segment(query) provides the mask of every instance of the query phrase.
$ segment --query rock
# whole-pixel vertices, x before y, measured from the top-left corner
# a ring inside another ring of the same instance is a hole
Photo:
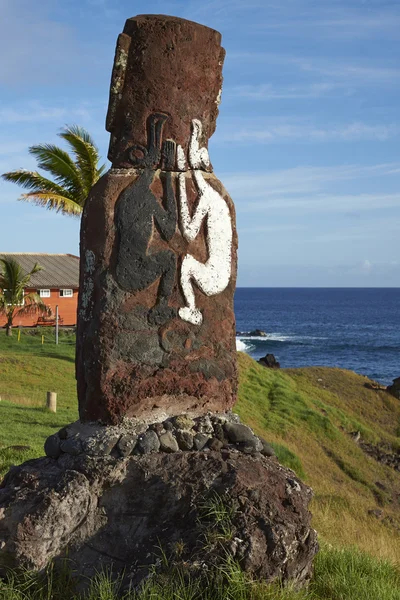
[[[68,435],[68,427],[63,427],[63,428],[59,430],[58,435],[61,441],[67,439]]]
[[[381,520],[383,519],[384,515],[384,513],[382,509],[381,509],[375,508],[377,509],[372,509],[368,510],[368,514],[375,517],[376,519]]]
[[[371,443],[366,442],[359,437],[358,440],[358,444],[363,451],[367,454],[373,458],[378,462],[386,465],[400,472],[400,451],[398,448],[394,448],[391,444],[382,444],[375,445]]]
[[[274,368],[279,369],[280,367],[280,363],[278,362],[273,354],[268,353],[265,357],[258,359],[258,363],[268,368]]]
[[[172,431],[173,429],[173,423],[170,421],[165,421],[163,424],[165,430],[168,431]]]
[[[210,439],[211,438],[207,435],[202,433],[198,433],[194,436],[193,441],[193,446],[196,451],[201,451],[207,444]]]
[[[164,434],[164,427],[162,423],[155,423],[151,425],[151,429],[153,429],[157,434],[159,437],[163,432]]]
[[[370,389],[376,391],[384,391],[388,389],[385,385],[381,384],[378,382],[372,380],[368,380],[364,385],[367,389]]]
[[[236,446],[238,450],[246,454],[249,454],[254,455],[262,451],[263,447],[261,440],[255,436],[254,435],[254,439],[246,441],[246,442],[237,443]]]
[[[221,442],[225,443],[227,440],[223,426],[219,423],[216,423],[214,426],[214,437],[221,441]]]
[[[193,420],[185,415],[179,415],[181,416],[177,416],[174,420],[174,424],[177,429],[183,430],[187,430],[191,431],[195,424]]]
[[[183,450],[192,450],[194,442],[194,438],[193,434],[188,431],[184,430],[177,430],[176,433],[176,439],[180,449]]]
[[[97,434],[88,438],[82,443],[83,450],[86,454],[93,455],[109,455],[115,447],[121,436],[120,433],[113,431],[113,430],[109,432],[104,430],[105,428]]]
[[[147,454],[153,452],[157,452],[160,448],[160,442],[158,436],[153,430],[149,430],[143,434],[144,435],[139,436],[136,448],[141,454]]]
[[[83,452],[81,439],[77,435],[68,438],[64,440],[61,440],[60,445],[62,452],[75,456]]]
[[[267,337],[267,333],[264,331],[259,329],[255,329],[255,330],[250,331],[248,335],[251,337]]]
[[[397,378],[393,380],[393,384],[387,387],[386,390],[397,399],[400,399],[400,377]]]
[[[160,447],[163,452],[177,452],[179,449],[178,443],[176,439],[174,437],[171,431],[168,431],[159,436],[160,446]]]
[[[239,563],[248,575],[265,581],[280,580],[284,585],[291,582],[298,587],[307,583],[311,577],[313,559],[318,547],[308,507],[312,495],[310,489],[298,480],[291,471],[264,457],[256,458],[238,453],[222,454],[211,451],[207,454],[186,452],[145,454],[126,458],[78,456],[65,455],[57,461],[47,458],[33,460],[11,470],[0,487],[0,575],[4,576],[9,569],[43,570],[55,559],[67,556],[72,569],[82,578],[92,577],[100,570],[109,570],[114,578],[122,576],[126,585],[138,585],[158,565],[156,547],[161,547],[169,557],[178,541],[184,549],[180,559],[188,572],[200,574],[195,565],[222,565],[228,556]],[[231,534],[213,546],[205,548],[199,543],[204,537],[204,529],[218,530],[218,523],[204,516],[204,501],[218,496],[232,506]]]
[[[205,434],[212,434],[214,430],[213,425],[212,423],[209,415],[205,415],[207,416],[202,417],[197,420],[196,427],[195,427],[198,433]]]
[[[226,423],[224,426],[225,432],[228,438],[231,443],[245,443],[251,445],[256,445],[258,440],[254,434],[248,426],[241,424]]]
[[[237,354],[235,346],[235,320],[233,303],[237,266],[237,237],[234,206],[222,183],[215,176],[208,154],[208,141],[215,130],[222,85],[222,68],[225,52],[221,45],[221,36],[217,31],[187,20],[161,15],[141,15],[127,20],[123,32],[118,38],[111,82],[106,128],[110,133],[109,158],[113,166],[91,190],[85,204],[81,222],[80,253],[80,289],[78,310],[76,367],[80,418],[85,422],[95,421],[115,425],[123,422],[125,417],[156,421],[187,412],[194,416],[206,415],[208,411],[225,411],[235,404],[237,393]],[[201,194],[208,207],[205,214],[200,214],[199,229],[193,240],[188,228]],[[200,276],[201,281],[192,304],[192,290]],[[188,207],[188,216],[179,209],[180,205]]]
[[[224,442],[219,439],[215,437],[212,437],[208,444],[209,449],[213,451],[218,452],[223,448]]]
[[[50,436],[45,440],[44,449],[46,456],[56,459],[60,456],[61,452],[60,444],[61,442],[60,438],[58,434],[55,434]]]
[[[138,438],[138,436],[134,434],[126,434],[122,435],[117,444],[118,449],[122,457],[126,457],[130,455],[134,451]]]
[[[265,331],[258,329],[254,329],[254,330],[246,332],[242,332],[238,331],[236,333],[237,336],[256,337],[267,337],[268,335]]]
[[[260,451],[263,456],[272,457],[276,456],[276,454],[272,446],[265,441],[264,439],[260,438],[259,439],[262,445],[262,449]]]

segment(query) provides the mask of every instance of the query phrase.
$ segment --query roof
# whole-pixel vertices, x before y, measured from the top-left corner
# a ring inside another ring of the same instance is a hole
[[[13,258],[20,264],[25,274],[31,271],[35,263],[37,263],[44,268],[33,275],[30,280],[29,288],[70,288],[77,289],[79,286],[79,257],[71,254],[24,253],[20,253],[0,252],[0,258]]]

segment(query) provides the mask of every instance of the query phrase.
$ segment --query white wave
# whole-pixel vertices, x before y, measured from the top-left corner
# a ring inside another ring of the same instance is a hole
[[[237,336],[236,340],[241,340],[256,341],[254,340],[267,342],[270,341],[288,341],[296,339],[299,339],[294,336],[287,336],[279,334],[268,334],[265,336],[253,336],[241,335]]]
[[[292,341],[303,341],[322,340],[327,339],[326,337],[308,336],[285,335],[278,333],[271,333],[264,336],[256,336],[242,335],[236,336],[237,341],[260,341],[264,342],[275,341],[281,342]]]
[[[250,352],[253,348],[254,350],[254,345],[244,342],[242,339],[236,338],[236,347],[237,351],[246,352]]]

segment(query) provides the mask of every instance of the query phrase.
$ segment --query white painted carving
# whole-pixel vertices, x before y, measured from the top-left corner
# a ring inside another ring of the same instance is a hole
[[[186,163],[185,154],[183,149],[179,144],[177,147],[177,166],[179,171],[184,171],[186,167]]]
[[[179,309],[179,316],[187,322],[198,325],[202,324],[203,316],[201,312],[196,306],[195,296],[192,282],[195,282],[202,292],[209,296],[218,294],[225,290],[229,283],[231,272],[232,226],[229,208],[222,196],[208,183],[201,168],[208,168],[210,164],[207,148],[200,148],[200,140],[202,132],[202,123],[196,119],[192,122],[192,133],[189,148],[189,164],[193,171],[193,175],[198,195],[198,203],[192,217],[189,211],[186,188],[186,178],[184,173],[178,174],[179,182],[180,223],[183,236],[189,241],[193,241],[199,233],[203,221],[207,218],[207,244],[208,258],[206,262],[202,263],[189,254],[184,257],[181,269],[181,286],[186,302],[186,306]],[[178,146],[178,156],[182,163],[183,152]]]

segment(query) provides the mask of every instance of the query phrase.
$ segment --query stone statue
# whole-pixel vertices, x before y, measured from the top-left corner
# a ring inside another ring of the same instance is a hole
[[[312,561],[318,546],[308,507],[313,492],[276,460],[273,448],[230,411],[236,399],[237,384],[235,322],[233,307],[237,259],[237,238],[233,203],[212,169],[206,144],[214,131],[221,93],[223,52],[218,31],[178,18],[153,15],[130,18],[118,40],[111,84],[107,128],[111,135],[109,154],[112,167],[93,188],[85,205],[81,228],[81,252],[76,365],[80,419],[48,437],[44,446],[46,456],[11,468],[0,485],[0,578],[14,569],[42,572],[66,560],[80,588],[104,570],[125,589],[136,589],[150,577],[164,576],[156,548],[160,548],[207,591],[228,558],[238,563],[249,578],[305,586],[312,574]],[[219,497],[241,508],[232,512],[231,531],[223,543],[210,544],[204,531],[218,529],[218,523],[204,516],[204,504]]]
[[[109,153],[112,167],[91,191],[84,210],[81,231],[81,289],[78,312],[77,367],[78,392],[81,420],[116,424],[126,417],[155,420],[182,413],[200,415],[209,411],[222,412],[232,407],[236,399],[237,379],[233,299],[236,278],[237,244],[234,206],[223,186],[214,174],[207,149],[208,141],[215,129],[221,95],[224,52],[218,32],[190,21],[156,15],[142,15],[128,20],[118,40],[111,83],[109,107],[106,126],[111,135]]]

